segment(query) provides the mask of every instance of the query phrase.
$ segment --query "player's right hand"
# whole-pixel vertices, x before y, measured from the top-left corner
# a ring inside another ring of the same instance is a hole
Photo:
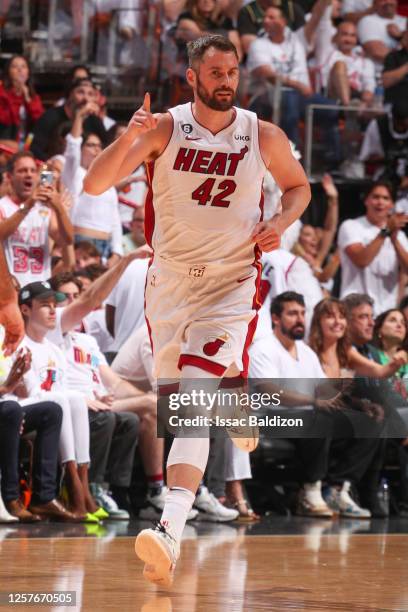
[[[161,116],[160,113],[152,114],[150,108],[150,94],[146,93],[141,107],[135,112],[130,121],[127,128],[127,133],[135,138],[140,135],[155,129]]]

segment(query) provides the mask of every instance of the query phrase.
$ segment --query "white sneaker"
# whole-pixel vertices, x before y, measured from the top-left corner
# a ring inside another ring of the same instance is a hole
[[[321,481],[317,481],[313,483],[305,483],[299,495],[296,512],[298,515],[315,517],[320,518],[332,518],[334,514],[333,510],[329,506],[322,497]]]
[[[339,513],[341,517],[350,518],[354,518],[367,519],[371,518],[371,512],[367,509],[362,508],[351,498],[350,491],[351,484],[349,481],[345,481],[340,489],[334,486],[327,488],[324,493],[325,500],[331,508]]]
[[[130,518],[129,513],[125,510],[119,508],[115,500],[111,496],[100,484],[90,483],[90,490],[97,504],[105,510],[109,514],[109,518],[113,520],[129,520]]]
[[[168,491],[167,487],[162,487],[157,493],[152,495],[151,491],[148,491],[146,498],[147,506],[141,509],[139,513],[139,519],[151,520],[160,519],[164,508],[165,502],[165,498]],[[189,512],[187,517],[187,521],[194,520],[198,515],[198,510],[192,508]]]
[[[219,501],[213,494],[208,491],[207,487],[201,485],[200,493],[197,494],[195,500],[194,505],[200,512],[200,519],[215,522],[226,522],[235,520],[239,515],[238,510],[228,508],[219,502]]]
[[[141,531],[137,537],[135,543],[135,550],[136,554],[145,564],[143,572],[143,577],[147,580],[153,583],[166,588],[171,587],[173,582],[175,566],[180,554],[180,548],[179,544],[168,531],[164,525],[158,523],[155,529],[146,529]]]
[[[0,496],[0,523],[5,523],[18,522],[19,520],[18,518],[10,514],[7,510],[2,499],[1,494]]]

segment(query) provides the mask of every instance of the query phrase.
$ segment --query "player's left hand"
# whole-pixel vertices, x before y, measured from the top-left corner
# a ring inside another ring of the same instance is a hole
[[[251,237],[252,241],[257,243],[259,247],[262,251],[269,252],[279,248],[281,240],[281,233],[275,219],[270,219],[272,220],[259,222],[255,227]]]

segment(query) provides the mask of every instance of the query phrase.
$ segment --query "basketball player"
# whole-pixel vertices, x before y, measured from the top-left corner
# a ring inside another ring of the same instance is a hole
[[[194,103],[177,106],[163,115],[151,114],[149,93],[145,95],[143,105],[133,116],[126,131],[94,161],[84,182],[84,190],[98,195],[128,175],[143,161],[149,161],[150,190],[146,202],[146,240],[155,249],[146,284],[146,319],[151,330],[156,376],[161,380],[180,378],[180,392],[191,391],[194,379],[213,379],[217,386],[221,377],[246,376],[248,364],[247,350],[256,327],[257,289],[259,278],[258,258],[261,250],[269,251],[279,247],[281,233],[302,214],[310,199],[310,188],[301,166],[293,156],[287,138],[278,127],[258,120],[255,114],[233,106],[239,78],[239,65],[235,46],[220,35],[207,35],[188,44],[189,66],[185,75],[194,92]],[[182,531],[208,460],[209,440],[207,436],[200,438],[175,438],[168,458],[167,479],[169,490],[161,520],[155,529],[144,530],[138,535],[135,546],[137,555],[145,562],[144,577],[160,585],[169,586],[178,556]],[[268,168],[282,191],[282,214],[266,222],[262,221],[262,181]],[[253,439],[233,438],[238,447],[252,450],[258,442]]]

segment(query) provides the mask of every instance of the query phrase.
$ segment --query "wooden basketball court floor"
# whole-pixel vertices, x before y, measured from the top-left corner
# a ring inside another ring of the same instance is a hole
[[[112,523],[98,529],[77,525],[0,526],[0,592],[26,592],[76,591],[75,607],[47,607],[54,610],[169,612],[246,612],[291,610],[381,612],[389,610],[408,611],[408,519],[396,521],[394,529],[391,521],[333,521],[272,517],[255,526],[207,524],[188,525],[182,547],[182,556],[177,566],[175,582],[172,591],[162,592],[142,579],[142,566],[134,554],[134,536],[146,523]],[[15,605],[6,607],[10,610],[34,610],[33,606]]]

